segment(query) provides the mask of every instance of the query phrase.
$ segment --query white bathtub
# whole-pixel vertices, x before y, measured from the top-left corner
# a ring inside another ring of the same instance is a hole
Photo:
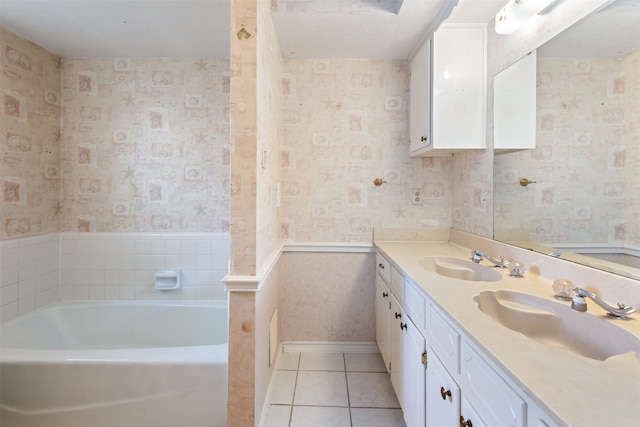
[[[0,326],[0,426],[5,427],[143,427],[152,426],[211,427],[226,426],[227,380],[227,303],[144,303],[134,302],[78,303],[72,302],[50,306],[16,319]]]

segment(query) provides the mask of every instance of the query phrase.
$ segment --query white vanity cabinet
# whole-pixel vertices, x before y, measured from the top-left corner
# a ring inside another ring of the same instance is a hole
[[[456,24],[447,24],[442,26],[418,48],[411,61],[410,98],[410,155],[427,157],[448,156],[459,150],[485,148],[486,51],[486,30],[484,25]]]
[[[448,427],[461,426],[558,427],[547,414],[541,409],[492,361],[485,355],[480,347],[458,327],[454,319],[425,292],[423,288],[403,276],[403,272],[379,253],[377,258],[376,293],[376,333],[380,349],[389,369],[392,383],[403,411],[407,426]]]
[[[407,427],[425,427],[425,380],[426,341],[423,334],[425,315],[425,297],[423,293],[418,293],[415,284],[406,283],[401,273],[388,262],[382,255],[378,253],[376,261],[377,266],[376,283],[376,335],[377,343],[390,375],[391,382],[402,409]]]
[[[384,363],[388,372],[390,372],[390,321],[391,299],[391,292],[388,286],[379,274],[376,274],[375,319],[376,317],[376,339],[378,347]]]

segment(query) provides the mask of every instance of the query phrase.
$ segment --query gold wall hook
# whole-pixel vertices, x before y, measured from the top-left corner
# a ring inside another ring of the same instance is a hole
[[[521,186],[525,187],[529,185],[530,184],[536,183],[536,181],[533,181],[526,178],[521,178],[519,182]]]
[[[381,178],[375,178],[373,182],[375,186],[379,186],[378,187],[387,182],[387,181]]]
[[[251,34],[243,27],[239,32],[238,30],[237,36],[239,40],[246,40],[250,38],[251,36]]]

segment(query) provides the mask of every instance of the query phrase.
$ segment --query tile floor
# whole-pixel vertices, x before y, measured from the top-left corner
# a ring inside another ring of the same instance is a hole
[[[269,400],[263,427],[405,427],[401,410],[380,354],[375,353],[286,352],[279,355],[278,369],[275,373],[268,396]]]

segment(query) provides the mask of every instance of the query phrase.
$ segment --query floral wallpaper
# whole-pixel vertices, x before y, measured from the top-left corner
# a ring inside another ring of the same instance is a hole
[[[60,58],[29,42],[5,30],[0,28],[0,45],[2,60],[0,64],[0,95],[1,99],[0,128],[1,171],[0,176],[0,240],[12,239],[59,232],[60,194],[60,177],[59,156],[61,103],[60,94]]]
[[[639,242],[638,225],[640,193],[640,169],[637,161],[640,142],[640,132],[637,125],[638,99],[634,92],[640,71],[638,64],[640,56],[639,52],[624,58],[538,58],[537,149],[496,156],[497,173],[495,184],[496,210],[496,234],[499,238],[513,240],[531,240],[541,243],[612,243]],[[537,182],[524,188],[517,182],[523,176]]]
[[[156,58],[109,58],[87,59],[63,58],[61,84],[62,126],[60,170],[62,185],[61,231],[98,232],[124,232],[227,231],[229,226],[230,151],[229,146],[229,64],[227,60],[206,58],[188,59]]]
[[[409,66],[407,60],[333,59],[284,60],[282,87],[284,96],[283,141],[281,164],[283,169],[281,222],[280,236],[285,241],[371,242],[373,227],[399,227],[409,228],[425,226],[450,227],[452,159],[430,158],[409,158],[408,114]],[[374,178],[382,178],[387,182],[378,187],[373,184]]]

